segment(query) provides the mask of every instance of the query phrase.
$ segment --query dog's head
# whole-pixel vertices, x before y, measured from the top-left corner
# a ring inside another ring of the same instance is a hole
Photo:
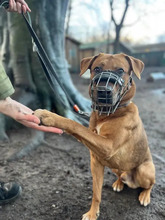
[[[91,75],[91,83],[89,89],[89,93],[93,103],[93,110],[99,110],[100,114],[105,113],[107,114],[114,113],[118,106],[122,103],[127,102],[134,96],[135,92],[135,85],[132,79],[132,71],[136,75],[139,80],[141,77],[141,72],[143,71],[144,65],[142,61],[133,57],[129,56],[125,54],[116,54],[114,55],[101,53],[96,56],[85,58],[81,61],[81,71],[80,75],[84,74],[88,68],[90,69]]]

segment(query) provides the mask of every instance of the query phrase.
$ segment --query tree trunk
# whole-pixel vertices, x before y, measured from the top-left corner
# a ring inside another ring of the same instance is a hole
[[[1,53],[6,56],[6,51],[10,48],[10,61],[9,65],[12,69],[13,75],[13,83],[16,89],[16,93],[14,96],[17,100],[22,99],[22,94],[17,94],[22,92],[23,89],[26,93],[32,93],[38,96],[41,104],[36,106],[50,109],[55,108],[55,111],[60,114],[67,117],[78,120],[74,114],[70,110],[70,105],[62,89],[56,83],[56,89],[54,95],[46,80],[42,69],[36,54],[32,52],[31,39],[24,21],[21,15],[14,13],[8,14],[10,37],[10,47],[8,48],[3,53],[1,45]],[[48,4],[48,1],[44,0],[39,1],[29,0],[29,4],[32,10],[31,14],[33,26],[43,45],[57,73],[60,80],[68,93],[75,103],[84,111],[90,111],[90,101],[83,97],[74,86],[69,73],[65,56],[64,33],[64,28],[65,18],[68,2],[68,0],[62,0],[51,1],[51,4]],[[3,27],[3,32],[5,32],[6,27]],[[8,63],[7,59],[4,63]],[[18,89],[21,92],[17,92]],[[4,40],[8,38],[5,37]]]
[[[114,54],[121,52],[120,51],[120,31],[121,27],[118,25],[114,28],[116,28],[116,34],[114,42]]]
[[[62,115],[85,124],[85,120],[74,114],[66,97],[66,96],[60,86],[56,83],[54,94],[53,93],[46,79],[40,63],[36,54],[32,52],[31,37],[28,31],[23,18],[20,14],[14,13],[8,13],[8,21],[6,18],[6,13],[4,16],[7,22],[3,22],[3,32],[6,36],[2,39],[0,51],[1,57],[4,57],[5,65],[8,66],[7,73],[11,72],[11,79],[16,91],[13,98],[33,109],[40,108],[45,108],[56,112],[61,115]],[[90,112],[90,101],[81,95],[74,86],[69,73],[65,56],[64,33],[64,28],[65,18],[68,2],[68,0],[62,0],[50,1],[42,0],[38,1],[34,0],[29,0],[28,3],[32,10],[31,15],[33,27],[36,32],[56,71],[60,80],[65,88],[65,89],[75,104],[79,106],[81,110]],[[6,134],[2,131],[5,129],[5,121],[4,116],[2,116],[0,128],[0,132],[4,133],[4,138]],[[4,17],[0,13],[0,18]],[[7,34],[9,32],[9,40]],[[13,71],[9,71],[10,68]]]
[[[120,42],[120,34],[123,27],[124,22],[129,6],[129,1],[131,0],[125,0],[125,5],[123,13],[121,17],[121,20],[119,24],[117,24],[114,14],[114,0],[109,0],[111,15],[111,19],[115,26],[115,32],[116,30],[115,34],[116,34],[114,42],[114,53],[116,53],[120,52],[120,46],[119,48]]]
[[[72,0],[70,0],[69,3],[67,17],[67,21],[66,26],[65,35],[68,36],[69,34],[70,21],[72,10]]]
[[[39,6],[38,14],[39,12],[39,31],[42,43],[43,43],[44,47],[47,52],[49,57],[57,72],[60,80],[68,93],[74,102],[84,111],[89,110],[90,108],[90,102],[83,97],[77,90],[73,84],[69,73],[67,63],[65,58],[64,37],[64,26],[65,18],[68,2],[68,0],[59,0],[53,1],[48,5],[46,0],[42,0],[42,5],[40,1]],[[64,93],[57,84],[57,89],[56,93],[55,102],[59,101],[56,105],[56,111],[61,114],[72,118],[70,110],[69,111],[70,106],[66,97]],[[62,106],[64,102],[66,106]]]

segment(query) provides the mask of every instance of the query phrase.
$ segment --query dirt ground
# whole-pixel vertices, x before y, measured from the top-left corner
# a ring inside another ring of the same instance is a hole
[[[13,152],[18,151],[27,143],[30,137],[30,133],[28,129],[14,129],[9,131],[10,143],[0,143],[0,180],[7,181],[18,181],[21,185],[23,189],[22,196],[11,205],[0,206],[0,220],[80,220],[82,215],[87,212],[90,206],[92,194],[92,180],[90,171],[89,150],[75,139],[65,134],[61,136],[56,134],[46,134],[46,140],[50,146],[43,144],[29,155],[17,161],[9,162],[5,161]],[[112,184],[116,178],[107,167],[105,173],[100,214],[100,220],[155,220],[165,220],[165,126],[165,80],[158,80],[154,82],[147,82],[146,80],[153,69],[146,69],[142,77],[141,81],[136,80],[137,84],[137,92],[134,101],[138,106],[143,123],[147,133],[150,146],[156,168],[156,183],[152,191],[151,200],[151,204],[147,207],[142,207],[137,200],[141,189],[129,189],[126,185],[122,192],[118,193],[112,190]],[[84,79],[80,79],[79,76],[73,75],[73,79],[81,92],[87,96],[87,84]]]

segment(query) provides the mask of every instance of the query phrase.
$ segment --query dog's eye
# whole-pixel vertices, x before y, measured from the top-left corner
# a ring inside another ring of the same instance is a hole
[[[101,67],[95,67],[94,69],[95,73],[100,73],[102,69]]]
[[[118,68],[120,69],[117,69],[116,73],[117,71],[117,74],[121,75],[125,72],[124,71],[122,68]]]

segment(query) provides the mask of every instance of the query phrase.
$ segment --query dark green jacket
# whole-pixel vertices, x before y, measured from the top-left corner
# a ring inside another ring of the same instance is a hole
[[[0,100],[4,99],[10,96],[14,93],[14,89],[11,83],[9,78],[6,73],[1,63],[0,64]]]

